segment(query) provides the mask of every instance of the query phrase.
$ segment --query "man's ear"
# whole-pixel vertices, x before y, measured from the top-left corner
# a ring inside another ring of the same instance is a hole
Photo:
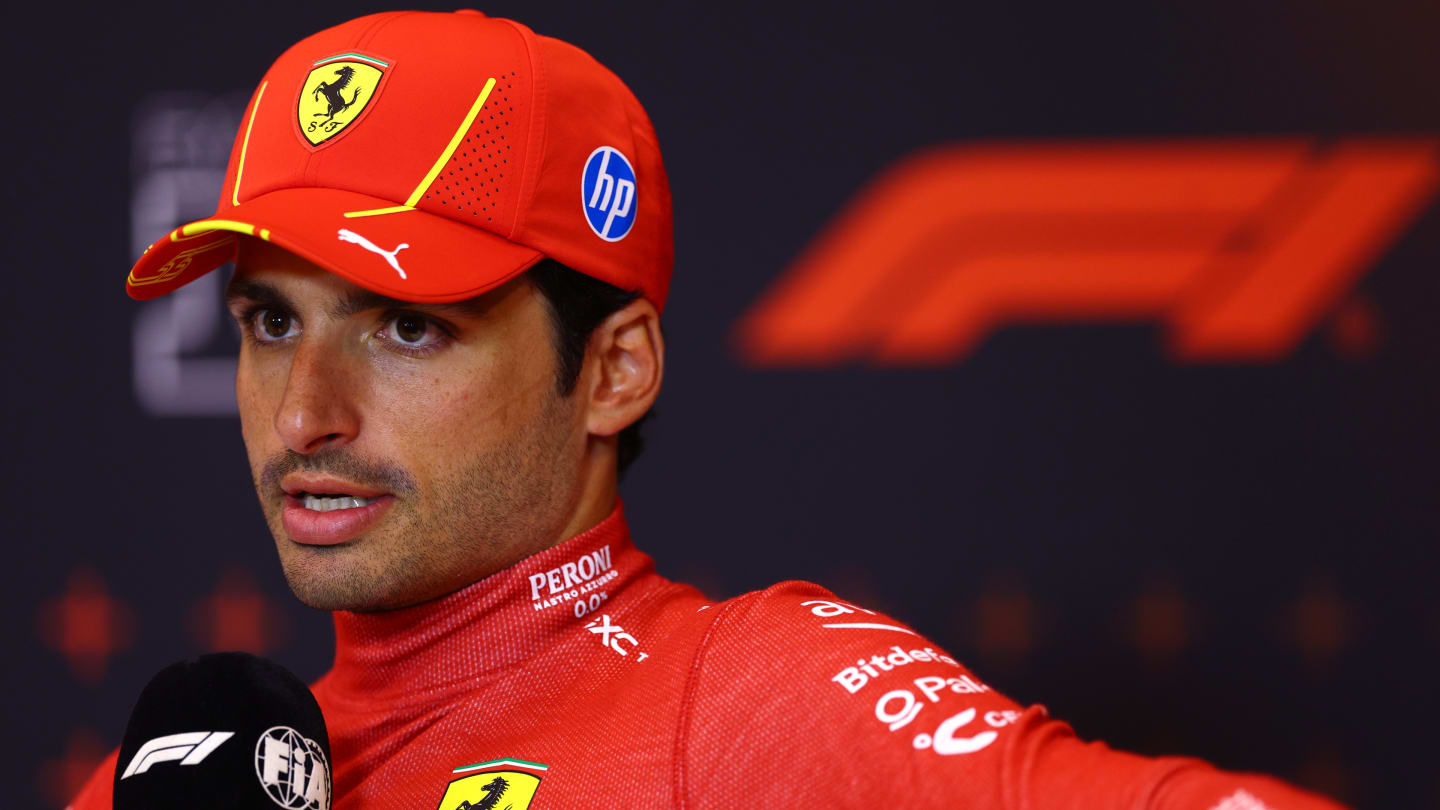
[[[650,409],[658,394],[663,376],[664,346],[659,323],[659,315],[652,303],[642,297],[613,313],[592,332],[587,351],[587,361],[594,368],[587,406],[587,431],[593,435],[613,436],[636,421]]]

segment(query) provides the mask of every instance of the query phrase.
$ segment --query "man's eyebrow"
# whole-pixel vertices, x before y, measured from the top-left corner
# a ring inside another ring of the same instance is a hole
[[[491,298],[482,295],[459,301],[444,303],[426,303],[406,301],[363,289],[357,289],[349,291],[328,309],[327,316],[339,320],[367,310],[378,309],[428,311],[451,311],[476,317],[483,315],[491,306]]]
[[[227,286],[225,292],[225,301],[227,308],[234,309],[243,301],[253,302],[293,311],[293,306],[283,293],[272,285],[257,281],[237,278],[232,280]]]
[[[331,304],[325,313],[328,317],[337,320],[342,320],[358,313],[374,309],[403,309],[423,311],[451,311],[476,317],[483,315],[493,305],[490,297],[483,295],[454,302],[429,304],[407,301],[362,289],[352,289]],[[238,277],[228,285],[225,292],[226,305],[233,310],[242,301],[253,302],[289,311],[295,311],[295,307],[279,289],[268,283]]]

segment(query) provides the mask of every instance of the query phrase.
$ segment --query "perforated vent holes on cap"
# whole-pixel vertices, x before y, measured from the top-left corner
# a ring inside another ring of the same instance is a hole
[[[449,163],[427,192],[424,199],[438,203],[452,218],[463,221],[493,223],[507,179],[511,174],[512,145],[514,138],[510,117],[515,113],[511,95],[514,91],[513,83],[519,74],[512,72],[498,78],[492,95],[451,157]]]

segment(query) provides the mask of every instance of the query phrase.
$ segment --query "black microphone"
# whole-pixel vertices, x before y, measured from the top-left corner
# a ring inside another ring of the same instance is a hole
[[[273,810],[276,805],[289,810],[329,810],[331,801],[330,744],[322,713],[310,690],[294,675],[276,663],[244,653],[226,652],[180,661],[161,670],[142,690],[125,731],[115,770],[113,810],[190,810],[201,807],[223,810]]]

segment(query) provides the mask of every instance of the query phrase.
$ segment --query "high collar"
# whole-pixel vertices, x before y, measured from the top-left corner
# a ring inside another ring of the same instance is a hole
[[[447,596],[412,607],[376,613],[335,612],[336,652],[334,667],[320,682],[334,696],[381,703],[417,701],[474,685],[493,672],[540,654],[562,633],[576,625],[577,603],[603,588],[612,604],[623,589],[653,572],[653,561],[633,546],[620,504],[595,527]]]

